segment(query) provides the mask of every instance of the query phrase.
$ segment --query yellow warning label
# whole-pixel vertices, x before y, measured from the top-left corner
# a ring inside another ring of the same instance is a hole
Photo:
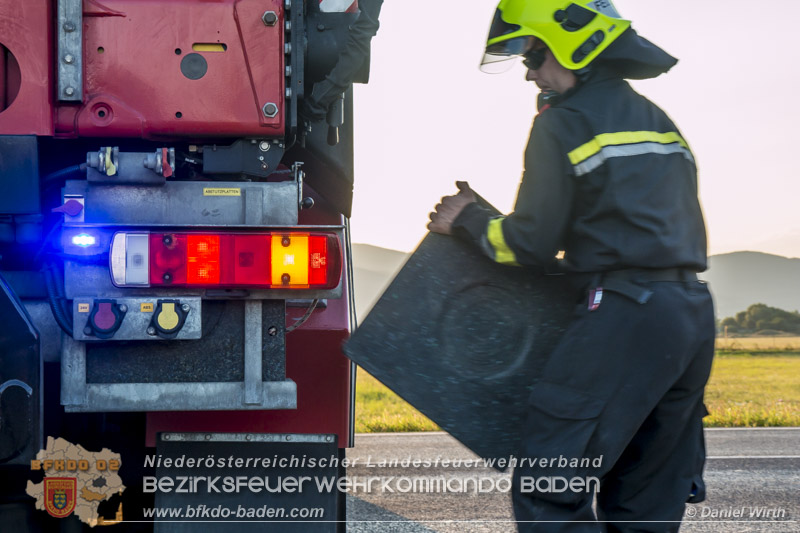
[[[149,313],[154,311],[154,304],[152,303],[141,303],[140,308],[140,312],[145,313]]]
[[[203,188],[203,196],[241,196],[241,188]]]
[[[90,312],[90,304],[88,303],[79,303],[78,306],[78,312],[81,313],[86,313]]]

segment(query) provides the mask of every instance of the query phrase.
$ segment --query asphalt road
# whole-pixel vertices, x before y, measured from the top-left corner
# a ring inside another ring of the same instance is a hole
[[[509,493],[509,474],[498,472],[476,461],[477,457],[445,433],[414,433],[410,434],[361,434],[356,436],[355,447],[347,452],[352,463],[347,473],[353,483],[348,502],[348,532],[459,533],[503,533],[515,531]],[[767,532],[800,533],[800,428],[771,428],[766,429],[710,429],[706,431],[708,454],[705,477],[708,490],[707,500],[699,505],[688,505],[681,532],[717,532],[732,533]]]

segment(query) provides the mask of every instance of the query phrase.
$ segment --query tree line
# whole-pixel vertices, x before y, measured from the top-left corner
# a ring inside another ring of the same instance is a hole
[[[739,333],[750,334],[767,330],[800,335],[800,315],[798,311],[790,312],[759,303],[752,305],[745,310],[738,313],[734,316],[723,319],[720,323],[721,330],[731,333]]]

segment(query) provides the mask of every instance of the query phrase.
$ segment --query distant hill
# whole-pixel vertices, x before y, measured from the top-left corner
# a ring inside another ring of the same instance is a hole
[[[756,252],[734,252],[710,257],[710,270],[700,276],[709,283],[715,300],[717,318],[722,319],[744,310],[752,304],[761,303],[789,311],[800,310],[800,260]],[[356,304],[359,321],[363,319],[409,256],[407,253],[364,244],[353,244]]]
[[[715,300],[717,318],[723,318],[731,316],[755,303],[761,303],[788,311],[800,310],[800,259],[767,254],[758,252],[735,252],[710,257],[710,269],[701,276],[709,282]]]

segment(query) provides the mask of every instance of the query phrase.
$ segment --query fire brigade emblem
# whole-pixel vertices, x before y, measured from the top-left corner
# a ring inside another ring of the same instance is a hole
[[[44,479],[45,501],[45,508],[50,515],[57,518],[63,518],[69,516],[73,511],[76,504],[77,482],[77,478],[57,477],[47,477]]]
[[[35,499],[35,508],[44,511],[57,518],[72,516],[91,527],[118,523],[122,522],[122,503],[120,502],[114,520],[99,515],[99,507],[102,502],[122,493],[126,489],[119,474],[122,462],[120,455],[107,449],[97,452],[93,452],[60,438],[48,437],[46,448],[39,451],[36,459],[31,461],[31,470],[45,474],[40,483],[34,483],[31,479],[27,482],[26,493]]]

